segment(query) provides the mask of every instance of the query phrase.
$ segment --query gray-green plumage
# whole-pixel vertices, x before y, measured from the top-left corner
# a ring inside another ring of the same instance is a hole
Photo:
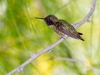
[[[70,24],[66,21],[64,20],[58,20],[56,23],[56,28],[59,32],[60,30],[60,35],[63,36],[64,36],[64,34],[76,39],[81,39],[83,41],[85,40],[79,35],[84,35],[81,33],[77,32],[75,28]],[[62,31],[62,35],[61,33]]]
[[[48,26],[53,29],[56,33],[62,37],[64,37],[64,35],[67,35],[73,38],[82,40],[83,41],[85,40],[79,35],[84,35],[81,33],[77,32],[73,26],[66,21],[65,20],[61,20],[56,17],[53,15],[49,15],[45,18],[36,18],[38,19],[42,19],[46,22],[47,26]]]

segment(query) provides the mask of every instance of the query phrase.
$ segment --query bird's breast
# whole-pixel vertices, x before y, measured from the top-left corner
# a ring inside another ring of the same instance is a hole
[[[48,26],[53,29],[59,36],[63,37],[67,34],[65,34],[57,29],[58,28],[53,25]]]

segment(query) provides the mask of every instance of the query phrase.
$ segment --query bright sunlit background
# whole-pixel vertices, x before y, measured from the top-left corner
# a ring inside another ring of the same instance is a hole
[[[59,40],[60,38],[53,30],[46,26],[45,22],[42,20],[36,19],[33,17],[45,17],[50,14],[56,15],[59,19],[63,19],[67,21],[72,24],[80,21],[86,16],[90,9],[92,4],[92,0],[0,0],[0,75],[4,75],[20,65],[30,58],[30,51],[34,53],[38,52],[40,51]],[[63,42],[54,48],[50,53],[46,53],[42,55],[33,61],[25,67],[23,72],[19,73],[15,73],[12,75],[100,75],[100,71],[96,71],[90,69],[85,67],[85,66],[86,65],[97,69],[100,70],[100,1],[98,0],[96,5],[96,9],[90,19],[90,22],[87,22],[77,29],[77,31],[83,33],[82,37],[86,40],[85,41],[77,40],[69,37]],[[54,60],[57,58],[73,58],[82,61],[84,64],[76,62],[61,60]]]

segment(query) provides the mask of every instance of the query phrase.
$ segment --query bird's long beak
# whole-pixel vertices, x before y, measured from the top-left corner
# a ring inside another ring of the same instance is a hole
[[[43,19],[44,21],[45,18],[34,17],[37,19]]]

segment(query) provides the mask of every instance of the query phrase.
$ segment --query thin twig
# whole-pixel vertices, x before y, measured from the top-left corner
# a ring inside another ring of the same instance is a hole
[[[54,58],[54,60],[64,60],[74,62],[79,63],[84,65],[85,67],[97,72],[100,72],[100,69],[96,68],[93,67],[86,64],[84,64],[86,63],[82,61],[77,59],[71,58]]]
[[[72,25],[76,28],[76,29],[80,26],[86,22],[90,20],[90,18],[93,13],[95,9],[96,4],[96,0],[93,0],[91,8],[89,12],[85,18],[79,22],[75,24]]]
[[[45,50],[42,50],[39,52],[35,54],[32,54],[31,52],[31,58],[30,58],[25,62],[21,65],[8,73],[5,75],[12,75],[13,73],[22,71],[24,67],[34,60],[35,59],[46,52],[48,52],[58,45],[59,44],[65,40],[64,38],[59,39],[58,41],[44,49]],[[79,22],[75,24],[72,25],[76,28],[76,29],[90,19],[90,17],[93,13],[95,9],[96,4],[96,0],[93,0],[93,3],[89,12],[85,18]],[[67,36],[65,36],[65,38],[69,37]]]

